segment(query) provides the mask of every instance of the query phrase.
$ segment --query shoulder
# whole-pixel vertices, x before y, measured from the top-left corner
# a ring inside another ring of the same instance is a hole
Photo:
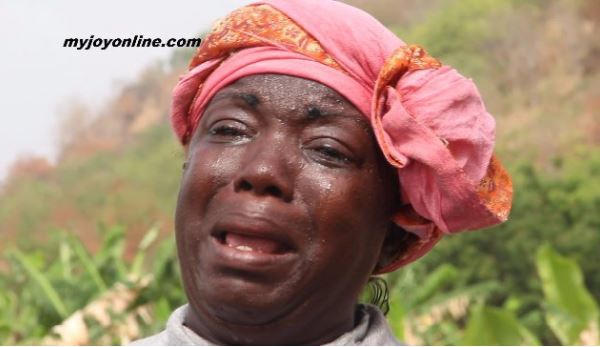
[[[132,342],[127,346],[162,346],[169,345],[168,337],[167,332],[168,331],[164,330],[163,331],[157,334],[144,338]]]
[[[165,346],[182,345],[209,345],[208,341],[204,340],[184,325],[184,318],[189,308],[187,304],[175,310],[170,316],[163,331],[155,335],[134,341],[128,345],[135,346],[154,346],[161,345]]]
[[[404,344],[398,341],[394,335],[384,314],[378,307],[368,304],[359,305],[358,310],[362,310],[365,317],[368,322],[368,327],[363,344],[370,345],[378,345],[399,346]]]

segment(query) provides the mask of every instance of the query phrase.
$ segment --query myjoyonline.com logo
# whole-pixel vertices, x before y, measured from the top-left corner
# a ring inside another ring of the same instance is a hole
[[[170,38],[166,40],[159,38],[146,38],[142,35],[136,35],[132,38],[102,38],[92,35],[88,38],[68,38],[64,40],[63,47],[73,47],[79,50],[89,50],[92,48],[98,48],[104,50],[110,47],[120,48],[125,47],[199,47],[202,39],[198,38],[185,39],[187,38]]]

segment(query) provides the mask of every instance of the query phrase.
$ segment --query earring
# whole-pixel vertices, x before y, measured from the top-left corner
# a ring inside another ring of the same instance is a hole
[[[368,291],[368,299],[366,302],[374,305],[380,308],[385,316],[389,311],[389,290],[388,285],[385,279],[379,277],[371,276],[368,281],[366,288]]]

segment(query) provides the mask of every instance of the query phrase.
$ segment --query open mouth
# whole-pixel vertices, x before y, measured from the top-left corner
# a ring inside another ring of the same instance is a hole
[[[225,231],[219,231],[213,236],[223,245],[242,252],[251,252],[265,254],[283,254],[292,251],[291,247],[285,243],[274,239],[255,235],[251,235]]]

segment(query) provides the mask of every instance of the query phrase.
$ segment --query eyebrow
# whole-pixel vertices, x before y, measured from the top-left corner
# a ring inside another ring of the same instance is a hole
[[[310,122],[316,121],[332,117],[338,117],[344,119],[351,119],[342,113],[335,112],[331,112],[326,109],[320,108],[314,105],[309,105],[307,109],[306,108],[305,119]],[[370,129],[370,126],[367,120],[362,118],[356,121],[360,126],[366,130]]]
[[[337,116],[341,115],[338,109],[342,102],[341,98],[337,95],[325,94],[320,98],[320,102],[325,102],[324,108],[313,103],[308,104],[306,110],[305,116],[307,120],[312,121],[322,119],[331,116]]]
[[[306,117],[310,120],[315,120],[321,118],[322,118],[328,115],[328,113],[324,112],[319,108],[313,105],[312,105],[310,106],[309,106],[306,113]]]
[[[255,110],[260,103],[260,99],[254,94],[235,91],[225,91],[227,92],[217,94],[213,99],[212,102],[218,101],[222,99],[229,98],[238,99],[243,101]]]

